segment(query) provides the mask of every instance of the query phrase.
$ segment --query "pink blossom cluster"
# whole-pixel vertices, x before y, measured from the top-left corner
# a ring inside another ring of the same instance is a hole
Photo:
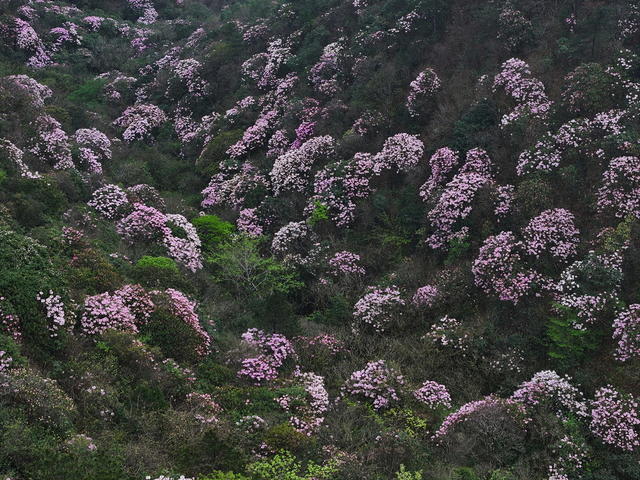
[[[230,146],[226,153],[232,158],[240,158],[246,155],[253,150],[263,145],[267,140],[269,134],[274,127],[274,123],[280,114],[275,110],[268,110],[260,115],[254,124],[244,131],[242,139]]]
[[[98,335],[103,333],[107,330],[112,329],[137,333],[138,329],[133,315],[120,296],[106,292],[104,293],[85,297],[83,309],[80,320],[81,331],[87,335]]]
[[[579,240],[579,231],[575,226],[574,222],[575,218],[573,214],[566,209],[558,208],[544,211],[539,215],[531,220],[527,226],[523,229],[524,244],[524,248],[528,254],[535,256],[537,258],[544,252],[548,252],[555,257],[565,260],[576,254]]]
[[[14,30],[17,48],[30,52],[31,56],[27,61],[27,66],[38,69],[43,68],[52,64],[51,56],[46,50],[44,44],[32,26],[26,21],[19,18],[15,18]]]
[[[449,392],[445,386],[434,381],[425,381],[420,388],[413,392],[414,397],[421,403],[432,409],[438,408],[440,407],[451,408],[451,398]]]
[[[607,254],[598,254],[590,251],[585,259],[574,262],[563,271],[558,282],[551,286],[556,302],[560,305],[574,310],[579,319],[587,323],[593,323],[607,311],[615,306],[618,301],[618,294],[622,279],[622,255],[618,252]],[[584,329],[583,323],[576,323],[573,328]],[[593,278],[597,279],[593,284],[589,281]]]
[[[69,139],[68,135],[63,131],[61,123],[47,113],[38,117],[36,121],[37,134],[33,140],[33,144],[29,151],[43,162],[52,165],[54,169],[61,170],[74,168],[74,166]]]
[[[310,175],[315,162],[326,159],[334,155],[335,151],[335,141],[332,137],[327,135],[309,139],[298,148],[287,152],[277,158],[270,173],[274,191],[277,196],[286,191],[291,191],[300,192],[304,191],[308,184]]]
[[[175,214],[165,214],[155,208],[137,202],[133,206],[133,211],[119,221],[116,226],[118,233],[126,240],[131,243],[142,241],[161,242],[165,247],[169,255],[192,272],[202,269],[201,242],[194,226],[181,215]],[[174,234],[171,225],[181,230],[184,236],[178,236]]]
[[[387,287],[369,287],[367,293],[355,303],[353,313],[354,321],[353,330],[357,331],[358,327],[367,326],[371,327],[375,332],[384,332],[389,325],[402,314],[402,310],[406,302],[401,296],[399,289],[395,286]]]
[[[102,174],[102,165],[101,161],[110,160],[112,155],[111,148],[111,142],[105,134],[94,128],[89,129],[80,129],[75,132],[74,139],[79,147],[80,159],[90,173],[98,174]]]
[[[400,400],[399,396],[405,383],[403,376],[397,370],[390,366],[383,360],[378,360],[367,364],[364,369],[353,372],[342,388],[342,395],[352,395],[363,398],[368,401],[372,401],[373,407],[378,410],[390,407],[393,403]]]
[[[437,441],[441,441],[458,426],[478,415],[487,414],[493,417],[493,412],[500,410],[505,410],[515,417],[521,417],[523,412],[520,406],[512,400],[508,399],[504,399],[494,396],[489,396],[484,399],[470,402],[462,406],[456,411],[447,416],[437,431],[434,433],[432,438]]]
[[[240,211],[236,224],[238,231],[250,237],[258,237],[264,234],[264,230],[263,223],[258,215],[256,208],[245,208]]]
[[[633,215],[640,219],[640,158],[629,156],[614,158],[604,173],[602,185],[598,192],[598,208],[601,210],[608,210],[613,212],[616,217],[621,218],[627,215]]]
[[[497,38],[502,41],[509,50],[514,50],[522,46],[528,40],[531,35],[532,27],[531,21],[524,17],[521,11],[515,9],[510,3],[506,3],[499,15],[498,22],[498,33]]]
[[[52,90],[48,87],[39,83],[38,81],[26,75],[12,75],[1,78],[2,82],[9,82],[15,87],[25,92],[32,101],[33,105],[37,107],[44,107],[45,102],[52,94]]]
[[[142,14],[137,20],[137,22],[143,24],[147,25],[152,24],[156,22],[158,17],[158,13],[150,0],[127,0],[130,7],[135,10]]]
[[[325,46],[318,62],[310,69],[309,79],[315,90],[320,93],[328,97],[335,95],[339,89],[338,76],[340,72],[339,63],[339,59],[344,47],[338,42],[334,42]]]
[[[0,350],[0,374],[4,373],[5,372],[10,368],[13,363],[13,359],[6,351],[2,350]]]
[[[248,194],[257,189],[268,187],[268,180],[258,170],[253,164],[247,161],[243,163],[238,171],[234,172],[221,172],[214,175],[211,179],[208,185],[202,192],[204,198],[201,204],[203,208],[208,208],[219,205],[228,205],[236,210],[240,210],[244,208],[245,199]]]
[[[64,304],[60,296],[53,293],[53,291],[49,291],[48,296],[43,292],[39,292],[36,298],[43,306],[45,311],[45,315],[48,321],[47,327],[51,337],[57,337],[59,330],[68,326],[67,323]]]
[[[315,237],[313,233],[305,222],[290,222],[275,233],[272,240],[271,248],[273,253],[295,263],[299,258],[300,252],[306,252],[308,244],[313,241]]]
[[[359,255],[348,251],[341,251],[334,254],[329,260],[329,266],[333,275],[338,276],[346,275],[349,276],[362,276],[366,273],[364,268],[360,264],[361,259]]]
[[[237,426],[242,428],[245,432],[250,433],[254,433],[258,431],[262,430],[267,426],[267,422],[261,417],[256,415],[248,415],[240,418],[236,423]]]
[[[435,305],[441,295],[440,291],[437,286],[431,285],[426,285],[417,289],[412,299],[412,304],[417,307],[424,308],[429,308]]]
[[[201,77],[202,64],[197,60],[193,58],[186,59],[173,61],[171,65],[173,74],[187,89],[187,91],[197,97],[203,96],[208,86],[208,82]]]
[[[344,343],[333,336],[329,334],[321,334],[312,337],[302,336],[295,337],[294,340],[298,345],[299,347],[310,352],[309,354],[312,358],[318,355],[316,351],[327,351],[332,357],[347,350]]]
[[[515,197],[515,186],[508,184],[506,185],[500,185],[496,187],[495,200],[496,205],[494,211],[494,213],[499,220],[504,220],[512,210]]]
[[[612,139],[617,141],[616,137],[620,136],[623,131],[623,127],[621,123],[625,116],[625,112],[618,110],[599,113],[591,119],[574,119],[561,126],[556,133],[547,132],[533,147],[522,152],[519,156],[516,171],[520,175],[540,170],[548,172],[552,171],[558,167],[567,152],[574,152],[588,158],[592,158],[600,163],[604,161],[605,153],[601,146],[602,139]]]
[[[555,462],[549,466],[548,470],[549,474],[549,480],[569,480],[569,478],[580,478],[589,455],[587,448],[584,442],[565,435],[556,442],[551,449],[556,456]]]
[[[31,170],[23,160],[24,152],[13,143],[6,139],[0,139],[0,151],[4,153],[9,160],[14,164],[17,171],[20,176],[25,178],[34,179],[41,178],[41,175],[37,172]]]
[[[261,89],[266,89],[276,86],[278,78],[277,75],[281,67],[291,56],[291,47],[286,44],[282,39],[277,38],[269,42],[266,52],[255,54],[242,64],[241,69],[243,78],[253,81]]]
[[[640,304],[631,304],[628,308],[617,315],[613,323],[614,332],[613,337],[618,343],[615,355],[616,359],[623,362],[631,360],[636,358],[640,358]]]
[[[406,103],[407,107],[411,116],[415,117],[421,114],[421,107],[435,96],[441,87],[441,80],[433,69],[428,68],[419,73],[419,75],[410,84],[409,94]]]
[[[116,219],[122,217],[130,206],[126,192],[118,186],[113,184],[108,184],[93,191],[92,198],[87,204],[107,219]]]
[[[277,378],[279,369],[284,366],[285,362],[290,359],[296,359],[297,355],[291,342],[284,336],[280,334],[268,334],[261,330],[253,328],[246,331],[242,336],[243,343],[253,348],[258,352],[258,356],[247,358],[242,361],[242,367],[238,372],[238,377],[246,377],[254,383],[258,385],[266,381],[270,381]]]
[[[381,151],[375,155],[373,169],[374,173],[378,174],[385,170],[390,170],[394,169],[398,172],[407,172],[414,168],[418,165],[424,154],[424,144],[417,136],[404,133],[400,133],[390,137],[386,140]]]
[[[6,298],[0,295],[0,331],[12,337],[15,341],[19,341],[22,337],[21,328],[21,321],[19,317],[13,313],[11,313],[7,307],[2,305],[2,304],[7,302]]]
[[[167,120],[167,116],[161,109],[154,105],[148,104],[139,104],[128,108],[112,123],[116,126],[124,129],[123,135],[123,139],[128,142],[147,139],[152,135],[153,131],[163,125]]]
[[[432,325],[430,331],[426,334],[424,338],[439,346],[461,352],[464,356],[469,347],[469,335],[463,332],[463,323],[456,319],[445,315]]]
[[[356,153],[353,159],[329,164],[316,174],[314,182],[314,195],[310,198],[304,213],[311,213],[319,203],[328,208],[332,218],[337,226],[348,226],[355,220],[356,200],[367,198],[372,191],[370,181],[374,174],[375,161],[372,155],[367,153]]]
[[[208,333],[201,326],[199,317],[196,311],[197,305],[195,301],[191,300],[183,293],[175,289],[169,288],[164,291],[169,300],[169,310],[175,317],[179,319],[192,329],[199,338],[200,342],[195,351],[202,356],[207,355],[211,349],[211,339]]]
[[[613,446],[622,450],[632,452],[640,446],[640,438],[639,433],[640,419],[638,415],[638,404],[633,396],[622,394],[610,385],[596,391],[595,397],[591,404],[591,416],[590,429],[592,433],[601,439],[603,443]]]
[[[144,325],[148,322],[151,315],[155,310],[156,306],[152,298],[152,295],[146,291],[143,287],[137,284],[128,284],[123,286],[114,292],[113,295],[119,297],[134,317],[137,325],[140,326]]]
[[[500,300],[516,303],[529,292],[535,282],[541,280],[538,274],[522,265],[522,258],[520,252],[522,248],[522,243],[517,241],[512,232],[502,232],[497,235],[488,237],[484,242],[474,263],[472,269],[476,285],[488,293],[496,293]]]
[[[501,65],[501,72],[494,77],[493,90],[496,91],[500,86],[516,103],[516,107],[509,113],[503,116],[501,120],[502,127],[506,127],[523,118],[530,118],[544,120],[548,117],[552,104],[545,92],[545,87],[541,81],[531,76],[530,66],[518,58],[511,58]]]
[[[58,51],[63,45],[73,45],[77,46],[81,45],[82,38],[78,30],[79,26],[72,22],[64,22],[63,26],[52,28],[49,33],[55,38],[51,46],[51,50],[54,52]]]
[[[476,173],[459,173],[446,186],[435,206],[428,212],[427,216],[432,226],[435,230],[426,240],[427,244],[434,249],[444,248],[452,239],[464,239],[468,234],[468,226],[457,227],[472,211],[475,197],[482,188],[492,183],[492,178]]]
[[[554,371],[549,370],[537,372],[529,381],[522,383],[510,398],[528,408],[532,408],[541,405],[543,405],[553,410],[560,418],[566,418],[567,413],[572,413],[582,417],[587,416],[587,406],[580,391],[571,384],[571,380],[568,376],[562,377]]]
[[[304,390],[304,394],[303,405],[294,409],[290,418],[290,422],[295,429],[301,433],[309,436],[316,432],[324,421],[324,416],[329,409],[329,396],[322,376],[312,373],[304,373],[299,371],[295,373],[295,378],[301,385]]]
[[[87,16],[82,19],[82,21],[87,25],[90,30],[95,32],[99,30],[106,18],[98,16]]]
[[[458,165],[460,161],[459,156],[459,152],[453,150],[448,147],[444,147],[439,149],[430,157],[429,164],[431,171],[429,179],[421,187],[419,193],[424,202],[430,200],[436,189],[442,186],[447,177]]]

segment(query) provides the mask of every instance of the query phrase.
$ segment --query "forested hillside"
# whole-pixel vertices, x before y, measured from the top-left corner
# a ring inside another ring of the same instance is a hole
[[[629,0],[0,0],[0,480],[640,480],[640,2]]]

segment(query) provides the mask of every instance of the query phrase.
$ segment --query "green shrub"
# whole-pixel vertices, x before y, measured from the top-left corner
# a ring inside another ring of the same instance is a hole
[[[195,227],[202,243],[203,249],[205,252],[210,253],[220,244],[229,240],[231,235],[235,229],[234,225],[221,219],[215,215],[205,215],[194,218],[191,222]]]
[[[174,286],[181,281],[180,272],[176,263],[173,259],[166,257],[162,257],[142,256],[136,263],[133,269],[132,276],[141,284],[148,287],[161,287]]]

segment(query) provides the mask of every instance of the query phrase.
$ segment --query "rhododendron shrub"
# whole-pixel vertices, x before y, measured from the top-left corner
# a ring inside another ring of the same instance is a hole
[[[503,232],[487,238],[480,249],[478,256],[474,262],[472,269],[476,285],[488,293],[497,295],[500,300],[516,303],[531,290],[534,285],[540,278],[538,274],[524,265],[521,252],[522,244],[518,242],[512,232]]]
[[[339,61],[344,48],[338,41],[325,46],[318,62],[310,68],[309,80],[317,92],[329,97],[335,95],[339,89],[339,85],[338,81],[340,72]]]
[[[591,404],[591,414],[590,431],[604,443],[625,451],[634,452],[640,445],[640,419],[638,415],[638,404],[633,396],[621,393],[610,385],[598,389]]]
[[[67,320],[67,315],[65,311],[65,307],[60,295],[54,294],[52,290],[47,293],[41,292],[37,295],[36,299],[42,304],[48,323],[47,327],[52,338],[58,336],[58,331],[67,328],[71,325]]]
[[[501,417],[508,418],[517,423],[524,423],[524,412],[518,403],[512,400],[499,398],[500,397],[490,396],[483,399],[470,402],[462,406],[456,411],[448,415],[438,429],[433,435],[433,439],[438,442],[442,442],[449,436],[469,422],[470,423],[476,420],[482,421],[481,417],[492,417],[496,419]]]
[[[280,397],[276,400],[283,409],[291,414],[289,421],[295,430],[301,433],[309,436],[315,434],[324,421],[324,417],[328,410],[330,405],[328,392],[325,387],[324,380],[322,376],[312,373],[304,373],[297,370],[294,374],[294,381],[303,389],[303,393],[295,398],[288,394]]]
[[[83,310],[80,319],[80,327],[83,333],[89,335],[99,335],[110,329],[133,332],[138,332],[134,316],[123,300],[119,295],[114,295],[106,293],[96,295],[87,297],[84,301]]]
[[[201,242],[194,226],[181,215],[177,214],[165,214],[152,207],[137,203],[133,205],[133,211],[117,223],[117,230],[120,235],[131,244],[138,242],[157,242],[163,244],[170,256],[189,270],[194,272],[202,268]],[[174,230],[181,233],[175,235]]]
[[[381,151],[375,155],[373,169],[374,173],[378,174],[385,170],[395,170],[398,172],[407,172],[416,167],[422,158],[424,153],[424,144],[417,136],[404,133],[400,133],[388,138],[385,142]]]
[[[585,259],[577,261],[568,266],[561,274],[558,282],[551,286],[556,301],[561,305],[575,311],[581,322],[573,326],[579,329],[585,328],[582,322],[593,323],[615,307],[618,301],[623,272],[622,271],[622,256],[619,252],[598,255],[594,252],[590,252]]]
[[[437,93],[441,87],[441,80],[433,69],[428,68],[419,73],[415,80],[411,81],[409,94],[406,103],[408,109],[411,116],[415,117],[420,115],[425,106]]]
[[[361,276],[365,274],[365,269],[360,264],[361,259],[359,255],[348,251],[341,251],[333,255],[329,260],[329,266],[333,275],[338,276]]]
[[[131,207],[127,195],[123,189],[116,185],[109,184],[94,191],[88,205],[94,209],[106,218],[111,220],[121,218],[127,211]]]
[[[472,212],[474,199],[480,190],[491,182],[488,177],[474,173],[458,174],[452,181],[447,184],[443,193],[438,200],[435,206],[428,214],[428,219],[436,231],[427,239],[427,243],[434,249],[444,248],[449,241],[456,239],[464,239],[468,234],[469,229],[465,225],[456,232],[456,226]]]
[[[22,338],[21,328],[21,322],[19,317],[10,310],[12,310],[5,297],[0,296],[0,331],[18,341]]]
[[[621,135],[624,130],[623,123],[625,119],[625,112],[617,109],[597,114],[593,118],[577,119],[571,120],[562,126],[554,133],[548,132],[539,139],[532,148],[527,149],[520,154],[516,168],[518,176],[537,171],[550,172],[558,168],[563,162],[565,158],[583,158],[591,159],[599,164],[605,162],[605,151],[603,147],[611,143],[623,147],[625,138]]]
[[[145,140],[151,138],[155,130],[164,124],[167,120],[167,116],[159,107],[149,104],[140,104],[135,106],[129,107],[112,123],[116,126],[124,129],[122,136],[125,141],[130,142],[137,140]]]
[[[254,328],[246,331],[242,336],[242,342],[247,346],[252,348],[258,355],[254,357],[249,357],[242,360],[241,364],[242,368],[238,372],[238,377],[245,377],[253,383],[258,385],[270,381],[275,380],[278,376],[280,370],[285,366],[288,360],[296,360],[297,356],[294,348],[290,341],[284,336],[280,334],[268,334],[263,331]]]
[[[530,41],[533,36],[533,29],[531,21],[526,18],[523,13],[515,9],[508,1],[499,14],[498,25],[498,33],[497,38],[503,42],[509,51],[515,51]]]
[[[463,323],[458,319],[445,315],[432,325],[429,332],[423,338],[442,348],[451,350],[454,352],[458,352],[465,356],[470,346],[470,335],[465,331]]]
[[[0,139],[0,150],[8,159],[13,165],[17,173],[22,177],[32,179],[42,178],[38,172],[32,171],[24,161],[24,152],[10,141],[5,139]]]
[[[523,231],[524,241],[524,248],[528,254],[538,257],[544,252],[548,252],[553,256],[565,260],[576,254],[577,245],[579,241],[579,232],[574,224],[575,216],[565,209],[551,209],[543,212],[538,216],[532,219]]]
[[[614,340],[617,340],[617,348],[615,354],[616,359],[620,361],[625,362],[633,359],[640,358],[640,304],[632,304],[625,310],[618,314],[613,323],[614,332],[613,335]]]
[[[169,303],[166,306],[170,313],[187,327],[191,333],[195,338],[195,353],[200,356],[207,355],[211,349],[211,339],[209,335],[200,323],[200,319],[196,311],[197,307],[197,302],[189,298],[183,293],[175,289],[169,288],[164,291],[164,295]]]
[[[32,140],[33,146],[28,150],[42,162],[50,165],[56,170],[62,170],[74,168],[74,164],[68,135],[63,131],[61,123],[49,115],[45,114],[38,117],[36,121],[37,136]]]
[[[433,306],[438,300],[441,296],[441,292],[436,286],[432,285],[426,285],[417,289],[412,299],[412,302],[414,306],[422,308],[424,307],[428,308]]]
[[[394,368],[390,366],[383,360],[378,360],[367,364],[364,369],[353,372],[349,379],[344,384],[341,391],[343,396],[353,396],[364,400],[371,403],[376,410],[380,410],[388,408],[400,400],[400,396],[403,391],[405,382],[403,376]]]
[[[557,415],[562,418],[566,418],[567,414],[572,413],[582,417],[587,416],[587,405],[580,391],[571,384],[571,380],[568,376],[562,377],[554,371],[539,371],[529,381],[522,383],[510,398],[515,401],[520,403],[528,409],[543,406],[550,409]]]
[[[52,96],[52,90],[48,87],[40,83],[27,75],[12,75],[0,78],[0,83],[3,87],[5,85],[20,89],[22,91],[30,98],[35,107],[44,107],[46,100]]]
[[[421,403],[429,408],[433,409],[441,407],[451,408],[451,398],[447,388],[443,385],[433,381],[427,381],[423,383],[421,387],[413,392],[414,397]]]
[[[267,188],[268,184],[268,179],[260,173],[254,165],[249,162],[244,162],[238,171],[231,171],[218,173],[212,177],[208,185],[202,192],[204,198],[201,204],[203,208],[209,208],[220,205],[227,205],[237,210],[241,210],[250,206],[245,204],[250,197],[254,196]]]
[[[429,159],[429,164],[431,171],[429,179],[421,186],[419,193],[421,198],[425,201],[430,200],[436,189],[441,187],[449,174],[457,167],[460,161],[459,156],[459,152],[453,150],[448,147],[444,147],[437,150]]]
[[[335,153],[335,140],[330,136],[323,136],[321,137],[315,137],[302,144],[298,149],[292,150],[277,158],[270,173],[274,191],[276,195],[286,191],[303,192],[307,186],[310,180],[310,175],[315,163],[321,160],[327,160]]]
[[[383,332],[395,321],[402,315],[405,301],[401,296],[399,289],[395,286],[388,287],[370,287],[365,295],[355,303],[353,313],[354,321],[353,330],[356,331],[361,328],[366,327],[372,328],[376,332]]]
[[[621,218],[627,215],[633,215],[640,219],[640,158],[627,156],[613,159],[604,173],[602,185],[598,192],[598,209],[605,211],[612,211],[616,217]]]
[[[516,58],[512,58],[503,63],[500,73],[495,76],[493,83],[494,91],[501,89],[516,102],[516,106],[512,111],[504,115],[501,120],[501,126],[506,127],[522,119],[529,118],[545,121],[550,111],[552,103],[546,95],[545,88],[541,81],[533,77],[528,63]]]

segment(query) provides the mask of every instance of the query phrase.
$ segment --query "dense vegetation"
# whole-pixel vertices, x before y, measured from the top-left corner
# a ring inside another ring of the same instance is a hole
[[[639,480],[640,472],[640,5],[631,0],[76,0],[0,0],[0,479],[15,480],[389,480]]]

